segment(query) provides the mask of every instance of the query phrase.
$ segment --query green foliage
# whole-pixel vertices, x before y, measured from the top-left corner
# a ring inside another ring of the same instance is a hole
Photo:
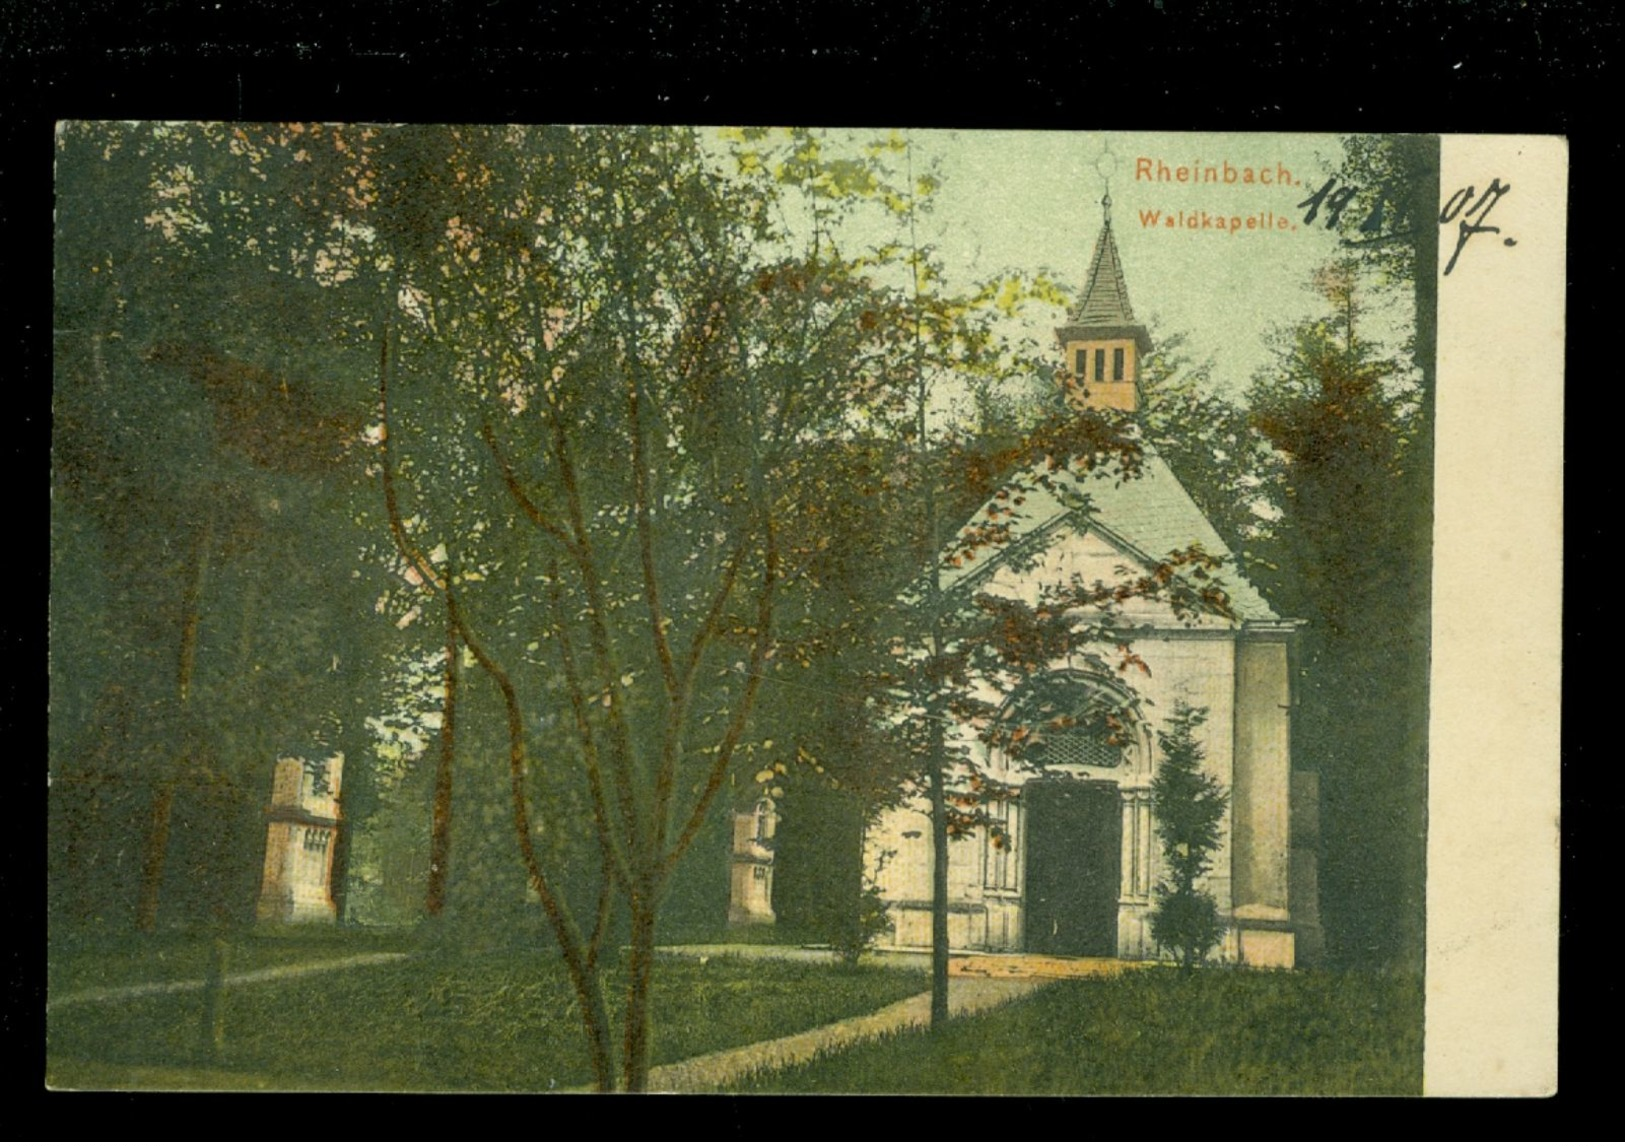
[[[1354,255],[1375,274],[1377,286],[1417,293],[1419,327],[1432,322],[1431,308],[1422,306],[1424,290],[1432,297],[1438,227],[1433,226],[1438,208],[1439,150],[1437,138],[1423,135],[1353,135],[1343,137],[1343,155],[1338,174],[1345,185],[1358,189],[1357,205],[1339,215],[1337,229]]]
[[[1206,710],[1179,703],[1158,735],[1160,761],[1151,784],[1153,822],[1162,845],[1163,868],[1168,878],[1157,881],[1157,900],[1150,919],[1152,937],[1160,949],[1172,952],[1187,973],[1221,940],[1224,930],[1214,898],[1197,883],[1209,870],[1220,840],[1229,797],[1222,784],[1201,770],[1206,754],[1196,732],[1206,718]]]
[[[279,228],[296,263],[328,240],[278,200],[287,183],[240,179],[239,130],[217,125],[65,124],[58,138],[56,254],[57,348],[53,391],[52,910],[59,926],[178,923],[251,911],[263,838],[260,816],[275,757],[346,752],[345,811],[368,815],[374,794],[365,762],[372,673],[392,643],[390,629],[350,623],[367,612],[380,583],[359,555],[369,541],[368,518],[356,506],[366,487],[349,451],[369,408],[353,359],[332,338],[332,297],[309,275],[268,273],[246,247],[254,227]]]
[[[756,1075],[739,1088],[750,1093],[875,1094],[1324,1096],[1419,1095],[1422,1082],[1422,984],[1419,978],[1358,972],[1239,972],[1206,968],[1189,974],[1151,967],[1109,980],[1062,981],[988,1014],[956,1020],[940,1031],[903,1033],[823,1056],[804,1066]]]
[[[1184,334],[1169,333],[1157,336],[1154,350],[1140,364],[1145,404],[1142,419],[1147,441],[1162,455],[1204,515],[1238,559],[1238,572],[1256,582],[1269,571],[1254,568],[1253,553],[1256,538],[1267,531],[1269,516],[1280,495],[1280,458],[1252,423],[1247,404],[1221,392],[1208,363],[1196,360]]]
[[[907,331],[892,281],[924,273],[897,249],[843,253],[836,235],[855,213],[895,220],[935,186],[930,172],[902,181],[892,140],[848,154],[808,131],[736,133],[732,178],[699,132],[674,129],[68,124],[59,137],[57,450],[58,532],[103,553],[82,575],[61,574],[64,640],[53,651],[53,688],[92,678],[79,664],[123,653],[139,686],[105,680],[102,700],[70,690],[53,733],[53,766],[66,773],[53,801],[53,902],[87,920],[104,917],[105,856],[142,854],[135,917],[150,926],[162,901],[192,904],[197,857],[169,839],[178,806],[193,820],[253,823],[268,760],[288,751],[345,750],[348,815],[408,841],[434,703],[414,681],[433,669],[443,617],[496,690],[466,706],[457,737],[449,837],[453,912],[492,931],[532,894],[579,972],[626,911],[634,948],[648,960],[657,904],[689,901],[673,871],[706,832],[726,780],[784,768],[750,726],[764,679],[873,637],[868,616],[835,621],[834,592],[852,592],[871,515],[853,483],[891,466],[854,443],[899,410]],[[355,885],[399,916],[403,880],[377,848],[358,847]],[[237,901],[258,849],[248,830],[218,841],[233,869],[214,898]],[[119,610],[136,619],[126,650],[97,645]],[[632,999],[627,1044],[641,1058],[642,1001]],[[958,331],[965,308],[944,304],[930,320]],[[815,734],[794,759],[830,758]],[[97,609],[103,571],[120,609]],[[507,830],[509,859],[492,851]]]
[[[880,894],[880,887],[866,874],[861,890],[852,903],[835,917],[833,930],[830,937],[832,948],[843,962],[849,965],[856,965],[862,956],[873,949],[878,939],[889,931],[891,922]]]
[[[1349,593],[1344,611],[1357,634],[1321,641],[1306,633],[1306,670],[1296,758],[1321,772],[1322,822],[1326,829],[1321,875],[1329,950],[1342,961],[1418,969],[1423,962],[1429,612],[1433,487],[1433,417],[1436,371],[1440,175],[1438,137],[1419,135],[1345,136],[1340,179],[1386,205],[1375,224],[1365,211],[1345,213],[1339,222],[1358,286],[1397,301],[1407,313],[1397,366],[1378,393],[1364,396],[1348,410],[1353,421],[1386,420],[1397,434],[1379,445],[1374,459],[1352,457],[1360,433],[1332,436],[1343,458],[1343,494],[1322,487],[1314,493],[1324,501],[1340,501],[1353,512],[1344,536],[1372,530],[1367,563],[1345,564],[1317,514],[1307,513],[1301,551],[1311,556],[1310,575],[1325,582],[1316,592],[1324,603]],[[1377,356],[1350,330],[1360,367]],[[1330,560],[1314,561],[1319,545]]]
[[[1207,953],[1222,940],[1225,928],[1212,895],[1203,890],[1159,883],[1157,889],[1157,902],[1150,919],[1151,935],[1159,949],[1171,952],[1186,971],[1205,960]]]
[[[862,910],[857,899],[863,888],[863,816],[876,798],[854,784],[837,787],[824,777],[847,776],[859,771],[839,756],[833,771],[828,765],[821,774],[804,765],[786,787],[784,798],[778,802],[779,816],[776,834],[774,900],[778,931],[814,943],[838,943],[837,936],[849,934]],[[817,718],[832,714],[807,712],[809,729],[817,730]]]

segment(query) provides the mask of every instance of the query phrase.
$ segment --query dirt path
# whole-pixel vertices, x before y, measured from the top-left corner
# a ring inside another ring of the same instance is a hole
[[[354,967],[395,961],[409,958],[408,952],[374,952],[336,959],[271,967],[225,975],[226,986],[279,980],[317,974]],[[197,978],[76,991],[48,998],[47,1010],[78,1004],[140,997],[184,991],[202,990],[206,980]]]
[[[757,1071],[777,1069],[808,1061],[817,1055],[930,1023],[930,992],[905,999],[873,1013],[843,1020],[801,1033],[700,1056],[651,1070],[651,1092],[699,1092],[722,1089]],[[966,953],[950,960],[949,1006],[951,1015],[960,1016],[987,1011],[1026,995],[1057,979],[1114,977],[1133,965],[1116,959]],[[802,961],[827,961],[833,958],[829,951],[776,947],[745,948],[721,945],[663,948],[666,953],[693,958],[711,955]],[[929,966],[929,956],[913,952],[883,952],[867,956],[874,961],[899,966]]]
[[[756,1071],[784,1067],[811,1060],[815,1055],[929,1023],[931,998],[928,991],[890,1005],[871,1014],[848,1019],[805,1032],[693,1058],[682,1062],[652,1069],[649,1090],[657,1092],[699,1092],[723,1088]],[[988,1010],[1037,990],[1044,983],[1033,979],[965,979],[950,981],[950,1012],[957,1016]]]

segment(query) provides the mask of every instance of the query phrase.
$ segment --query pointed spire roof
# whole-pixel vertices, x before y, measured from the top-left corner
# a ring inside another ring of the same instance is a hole
[[[1084,287],[1077,303],[1068,314],[1066,324],[1056,332],[1062,341],[1125,338],[1133,338],[1143,354],[1151,351],[1151,340],[1146,328],[1135,319],[1129,298],[1125,275],[1112,228],[1110,194],[1102,198],[1104,216]]]
[[[1089,326],[1126,326],[1135,324],[1121,261],[1111,226],[1109,197],[1107,198],[1104,224],[1096,243],[1085,286],[1078,302],[1068,316],[1071,323]]]

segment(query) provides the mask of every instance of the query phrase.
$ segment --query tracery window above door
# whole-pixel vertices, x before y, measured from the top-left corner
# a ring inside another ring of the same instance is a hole
[[[1007,707],[1003,718],[1009,754],[1032,768],[1107,769],[1119,767],[1133,742],[1128,715],[1121,701],[1077,675],[1059,674],[1035,681],[1019,693]]]

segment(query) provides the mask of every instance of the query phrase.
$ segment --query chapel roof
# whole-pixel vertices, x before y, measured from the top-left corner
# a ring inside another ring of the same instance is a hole
[[[943,574],[942,589],[973,586],[1011,558],[1041,550],[1059,525],[1071,522],[1079,528],[1100,533],[1129,556],[1151,565],[1166,559],[1172,552],[1196,546],[1226,563],[1219,575],[1238,621],[1280,620],[1255,587],[1243,577],[1231,551],[1154,446],[1142,444],[1139,475],[1130,478],[1104,469],[1082,477],[1064,469],[1041,479],[1036,470],[1016,475],[1011,483],[1024,489],[1023,504],[1010,516],[1009,502],[996,503],[1000,523],[1008,527],[1012,538],[1003,546],[981,545],[975,556]],[[1134,337],[1144,353],[1150,349],[1149,333],[1134,318],[1120,255],[1112,232],[1109,194],[1102,199],[1103,220],[1083,290],[1059,335],[1063,343],[1072,338]],[[971,518],[948,553],[959,553],[978,527],[986,527],[988,507]]]
[[[973,586],[1018,553],[1030,553],[1045,546],[1045,538],[1067,522],[1102,533],[1134,557],[1152,564],[1174,552],[1197,544],[1210,555],[1225,559],[1225,567],[1218,575],[1239,621],[1271,621],[1280,619],[1257,590],[1242,576],[1230,550],[1162,457],[1149,445],[1143,447],[1140,475],[1129,479],[1103,470],[1082,478],[1063,470],[1049,476],[1051,489],[1043,487],[1032,473],[1017,476],[1017,483],[1030,490],[1008,523],[1013,536],[1004,546],[983,546],[975,557],[942,575],[943,590]],[[965,530],[986,520],[980,511]]]

